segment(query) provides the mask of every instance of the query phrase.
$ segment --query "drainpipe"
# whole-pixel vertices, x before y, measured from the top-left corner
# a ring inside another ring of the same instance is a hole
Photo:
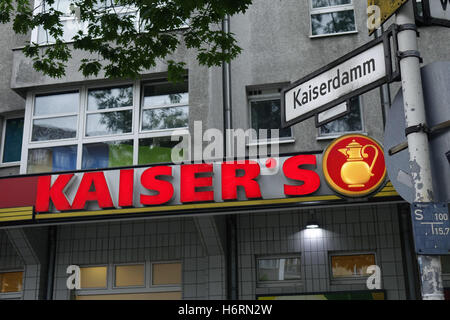
[[[381,109],[382,113],[383,127],[385,127],[386,123],[386,116],[391,106],[391,102],[390,88],[389,84],[385,84],[380,87],[380,91]],[[377,30],[374,34],[375,38],[379,38],[384,32],[384,28],[382,25],[381,28]]]
[[[46,296],[46,300],[53,300],[54,275],[55,266],[56,250],[56,227],[54,226],[50,226],[49,228],[48,241],[48,253],[49,251],[48,260],[48,266],[47,281]]]
[[[237,263],[238,259],[237,244],[236,217],[235,215],[228,215],[226,218],[226,232],[227,236],[226,255],[226,295],[228,300],[238,300],[238,272]],[[231,136],[232,123],[231,82],[231,72],[230,63],[224,61],[222,65],[223,114],[224,148],[223,150],[225,159],[231,158],[233,154]],[[222,31],[226,33],[230,33],[230,16],[227,14],[222,23]]]

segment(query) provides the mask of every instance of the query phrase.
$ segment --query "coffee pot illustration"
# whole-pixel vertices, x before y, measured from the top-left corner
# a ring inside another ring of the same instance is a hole
[[[364,187],[365,185],[370,179],[374,175],[372,171],[378,157],[378,150],[375,146],[370,144],[363,146],[354,140],[344,148],[337,150],[347,157],[347,162],[342,166],[341,171],[341,177],[344,183],[348,184],[348,187],[353,188]],[[370,156],[364,151],[371,146],[375,151],[375,156],[370,166],[363,160]]]

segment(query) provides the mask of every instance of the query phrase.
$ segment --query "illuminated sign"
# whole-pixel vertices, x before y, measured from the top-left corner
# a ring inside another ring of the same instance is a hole
[[[264,159],[176,165],[161,165],[101,170],[103,171],[81,171],[57,174],[25,175],[11,178],[7,177],[0,179],[0,224],[25,224],[55,221],[93,219],[104,217],[129,217],[171,214],[182,214],[234,210],[242,210],[270,205],[288,205],[296,206],[300,203],[317,203],[325,201],[345,201],[334,192],[326,183],[322,183],[325,174],[319,169],[323,164],[322,154],[301,154],[298,155]],[[375,197],[398,196],[393,187],[389,186]]]
[[[323,163],[323,170],[325,178],[330,187],[337,192],[345,196],[354,197],[362,197],[370,194],[378,190],[385,180],[386,172],[383,149],[375,140],[363,135],[345,135],[332,142],[324,152]]]
[[[102,209],[151,206],[169,204],[179,204],[226,201],[245,199],[255,199],[270,198],[275,192],[270,192],[261,188],[260,180],[266,180],[259,176],[261,171],[259,162],[248,160],[243,160],[216,164],[189,164],[178,166],[156,166],[147,168],[127,169],[111,171],[87,172],[77,175],[73,173],[50,176],[39,176],[38,181],[35,209],[38,213],[75,210],[83,210],[92,205]],[[282,174],[293,183],[279,183],[283,196],[296,196],[312,194],[320,188],[320,177],[315,171],[300,168],[306,165],[316,167],[316,155],[299,155],[282,160]],[[238,189],[242,190],[242,196],[238,198]],[[214,186],[220,184],[219,188]]]

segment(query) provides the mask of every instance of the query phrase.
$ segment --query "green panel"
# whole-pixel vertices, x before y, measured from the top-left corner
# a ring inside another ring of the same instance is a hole
[[[117,167],[128,166],[133,165],[133,145],[127,144],[116,144],[112,145],[109,145],[109,167]]]

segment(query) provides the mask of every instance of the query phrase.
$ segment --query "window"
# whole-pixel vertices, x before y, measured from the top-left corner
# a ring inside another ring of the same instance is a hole
[[[143,83],[137,81],[133,83],[104,87],[80,87],[75,90],[55,93],[38,93],[32,96],[32,108],[26,111],[25,123],[29,123],[30,130],[25,130],[26,151],[21,173],[36,173],[108,168],[159,163],[171,163],[171,150],[179,141],[171,141],[171,135],[176,130],[186,130],[189,125],[189,97],[187,81],[176,85],[165,82]]]
[[[77,123],[79,108],[79,92],[69,92],[47,95],[36,95],[35,100],[32,127],[32,134],[31,141],[43,141],[58,140],[76,138],[77,134]]]
[[[416,0],[414,4],[415,4],[418,16],[423,17],[423,5],[422,0]]]
[[[52,9],[62,12],[63,14],[60,19],[63,26],[63,41],[69,42],[79,31],[83,31],[84,34],[87,34],[88,23],[85,21],[81,21],[72,10],[76,7],[70,7],[75,1],[67,0],[55,0],[51,6],[47,3],[44,4],[42,0],[37,0],[35,6],[35,13],[41,13],[48,12]],[[97,1],[95,4],[96,9],[101,11],[103,13],[115,12],[119,15],[132,15],[135,21],[136,28],[139,15],[134,7],[130,6],[113,6],[112,3],[105,1]],[[51,44],[55,42],[54,38],[44,30],[42,25],[32,31],[31,41],[40,45]]]
[[[152,265],[152,285],[181,285],[181,263],[158,263]]]
[[[97,136],[128,133],[132,132],[133,90],[133,85],[128,85],[130,86],[101,89],[96,89],[88,90],[88,102],[86,114],[86,136]]]
[[[271,129],[279,129],[279,140],[287,140],[292,139],[292,133],[291,128],[281,128],[281,105],[280,94],[281,88],[276,87],[276,88],[263,89],[249,90],[248,95],[250,112],[250,127],[256,131],[256,137],[252,137],[252,140],[259,140],[261,141],[274,139],[271,135]],[[267,130],[267,137],[262,136],[260,130]]]
[[[276,285],[282,283],[287,283],[298,282],[301,280],[300,255],[287,255],[289,256],[271,257],[257,257],[257,275],[258,285]]]
[[[311,0],[311,37],[319,36],[341,34],[356,32],[355,14],[352,0]]]
[[[350,100],[350,112],[346,115],[340,118],[319,127],[319,136],[325,137],[327,136],[331,137],[335,137],[342,134],[353,132],[362,132],[363,128],[361,107],[360,98],[356,97]]]
[[[189,113],[188,102],[188,93],[187,82],[183,83],[174,85],[164,84],[150,84],[144,85],[143,94],[141,124],[141,130],[146,131],[184,128],[188,127],[188,117]]]
[[[145,268],[144,264],[140,264],[136,265],[119,265],[115,267],[115,287],[141,287],[145,285]]]
[[[331,269],[331,278],[335,280],[338,279],[359,279],[368,277],[371,274],[367,272],[367,268],[372,265],[376,265],[375,254],[367,254],[332,254],[330,257]]]
[[[124,300],[146,300],[161,299],[168,300],[181,299],[181,292],[182,266],[180,262],[174,261],[169,261],[165,262],[151,262],[128,264],[111,264],[104,266],[91,266],[81,267],[81,289],[76,291],[76,300],[113,300],[117,299]]]
[[[23,273],[24,272],[21,271],[17,272],[1,272],[0,275],[0,293],[10,293],[21,292],[23,287]]]
[[[2,164],[17,164],[21,159],[22,139],[23,135],[24,123],[24,117],[6,117],[3,123],[3,131],[2,138],[3,136],[2,150],[1,154]]]
[[[81,279],[80,277],[81,282],[80,285],[82,289],[91,288],[107,288],[107,266],[100,266],[98,267],[80,267]]]

